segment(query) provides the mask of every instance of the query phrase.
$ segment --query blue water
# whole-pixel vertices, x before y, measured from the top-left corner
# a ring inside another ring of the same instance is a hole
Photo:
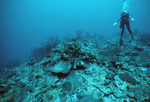
[[[44,41],[46,38],[57,34],[61,39],[67,34],[74,35],[77,30],[81,30],[84,32],[88,32],[92,34],[99,34],[104,36],[109,37],[116,33],[120,33],[119,24],[117,26],[113,26],[113,23],[117,21],[121,13],[124,9],[128,9],[128,10],[131,15],[135,20],[135,21],[131,23],[131,27],[132,31],[137,30],[142,33],[150,33],[150,11],[149,13],[150,7],[150,0],[125,0],[125,2],[122,0],[0,0],[0,58],[0,66],[2,66],[10,60],[13,59],[25,60],[28,56],[31,50],[36,47],[40,46],[42,41]]]

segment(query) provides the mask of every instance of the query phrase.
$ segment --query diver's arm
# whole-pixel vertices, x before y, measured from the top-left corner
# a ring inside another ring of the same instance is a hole
[[[114,25],[116,25],[121,19],[121,18],[117,20],[118,21],[113,24]]]
[[[120,17],[117,21],[117,24],[121,19]]]
[[[129,18],[129,22],[131,23],[134,19],[134,17],[133,19],[130,15]]]

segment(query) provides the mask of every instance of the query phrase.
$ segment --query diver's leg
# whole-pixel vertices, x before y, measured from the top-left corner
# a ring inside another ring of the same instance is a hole
[[[128,21],[126,24],[126,26],[127,28],[130,34],[131,34],[132,40],[134,40],[134,38],[132,32],[130,28],[130,25]]]
[[[122,38],[124,31],[124,23],[121,23],[121,28],[122,28],[120,40],[120,46],[123,46],[123,42]]]
[[[122,26],[121,37],[122,38],[124,31],[124,24],[122,24]]]

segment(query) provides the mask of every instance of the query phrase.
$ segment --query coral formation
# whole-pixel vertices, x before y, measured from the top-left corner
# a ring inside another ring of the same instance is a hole
[[[124,41],[124,47],[121,48],[118,43],[119,39],[115,34],[113,39],[105,39],[104,37],[97,35],[87,35],[83,36],[78,35],[77,38],[73,38],[68,41],[64,43],[58,44],[48,50],[49,52],[41,56],[32,58],[25,63],[20,66],[12,68],[6,73],[2,73],[0,76],[0,102],[29,102],[33,101],[42,102],[49,102],[47,101],[56,102],[81,102],[85,101],[94,102],[139,102],[146,101],[150,100],[150,69],[149,71],[150,63],[150,48],[148,44],[149,36],[146,38],[137,32],[135,38],[136,45],[133,47],[127,35]],[[77,34],[81,34],[84,32],[78,31]]]
[[[68,81],[62,84],[63,89],[67,91],[71,91],[72,89],[72,83]]]

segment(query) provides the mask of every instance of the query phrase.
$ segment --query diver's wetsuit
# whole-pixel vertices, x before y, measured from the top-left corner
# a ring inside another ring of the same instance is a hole
[[[129,13],[123,12],[121,16],[121,18],[117,21],[118,23],[120,19],[121,20],[120,25],[121,30],[122,29],[121,33],[120,42],[120,46],[124,45],[123,44],[122,38],[124,31],[124,26],[126,25],[127,28],[131,35],[133,40],[134,40],[131,29],[130,30],[130,26],[129,22],[130,24],[129,20],[132,18],[129,17]]]
[[[122,28],[121,34],[121,38],[122,38],[124,31],[124,25],[126,25],[126,26],[132,37],[133,37],[132,32],[130,28],[130,23],[129,25],[130,21],[129,23],[130,18],[129,17],[129,13],[122,13],[120,25],[120,28]]]

